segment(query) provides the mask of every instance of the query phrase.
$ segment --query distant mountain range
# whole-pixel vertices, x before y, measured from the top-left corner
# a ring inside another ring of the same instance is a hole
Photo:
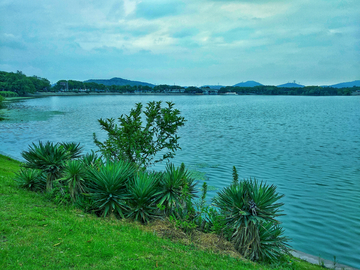
[[[356,86],[360,86],[360,80],[354,80],[356,81],[348,82],[340,83],[332,85],[330,85],[330,87],[339,88],[351,87]]]
[[[107,86],[116,85],[124,86],[126,85],[135,86],[139,85],[143,86],[147,86],[154,87],[155,85],[149,83],[137,81],[133,81],[115,77],[116,78],[108,79],[110,80],[102,79],[91,79],[84,82],[92,82],[105,85]]]
[[[247,82],[243,82],[233,85],[235,88],[235,86],[242,87],[248,87],[261,86],[262,84],[255,81],[245,81]]]
[[[278,85],[277,87],[292,88],[301,88],[306,86],[295,83],[284,83],[286,84]]]
[[[93,82],[106,85],[106,86],[115,85],[124,85],[137,86],[137,85],[154,87],[156,85],[148,83],[137,81],[133,81],[125,79],[114,77],[116,78],[108,79],[91,79],[84,82]],[[349,82],[345,82],[332,85],[327,85],[327,87],[342,88],[347,87],[360,86],[360,80],[354,80],[356,81]],[[245,87],[252,87],[264,85],[260,83],[255,81],[248,81],[244,82],[238,83],[232,86]],[[301,88],[306,86],[297,83],[293,82],[294,83],[287,83],[276,86],[279,87],[290,88],[297,87]],[[220,85],[205,85],[201,87],[209,87],[212,89],[219,89],[226,86]],[[326,87],[325,85],[322,87]]]

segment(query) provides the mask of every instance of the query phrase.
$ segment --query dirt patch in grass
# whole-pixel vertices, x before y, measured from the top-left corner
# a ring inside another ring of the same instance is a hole
[[[179,242],[186,245],[193,245],[200,249],[205,250],[211,251],[218,254],[225,255],[248,262],[250,262],[242,257],[235,249],[233,246],[233,244],[222,237],[218,235],[210,233],[205,233],[195,230],[190,233],[185,233],[180,229],[173,226],[169,221],[165,220],[156,220],[144,226],[140,226],[141,229],[145,231],[152,232],[158,236],[162,238],[166,238],[171,240],[175,242]]]

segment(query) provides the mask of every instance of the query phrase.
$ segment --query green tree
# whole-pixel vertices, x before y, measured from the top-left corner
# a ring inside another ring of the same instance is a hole
[[[4,97],[0,95],[0,108],[2,108],[2,102],[6,99]]]
[[[183,126],[186,120],[180,115],[180,111],[174,108],[174,103],[166,101],[167,107],[161,107],[161,101],[155,102],[148,102],[144,112],[142,103],[137,103],[134,109],[131,110],[129,115],[122,115],[119,119],[119,125],[115,123],[115,119],[99,119],[100,127],[107,132],[107,140],[103,142],[99,141],[94,132],[94,141],[104,156],[111,160],[126,160],[130,162],[135,163],[142,167],[147,167],[152,164],[174,157],[176,150],[181,149],[178,143],[179,138],[176,134],[179,127]],[[156,155],[162,151],[161,156],[154,160]],[[141,116],[143,112],[145,116],[145,121],[143,122]]]

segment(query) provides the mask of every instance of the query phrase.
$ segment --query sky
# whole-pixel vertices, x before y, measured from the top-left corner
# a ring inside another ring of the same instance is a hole
[[[268,85],[277,85],[293,81],[305,85],[328,85],[360,79],[360,0],[150,0],[0,0],[0,70],[10,72],[21,71],[28,76],[34,75],[49,79],[52,84],[62,79],[68,80],[109,79],[115,77],[151,83],[188,86],[215,85],[229,85],[252,80]]]

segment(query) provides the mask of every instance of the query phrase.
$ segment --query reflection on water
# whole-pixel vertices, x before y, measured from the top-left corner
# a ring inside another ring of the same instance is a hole
[[[115,117],[129,112],[136,102],[147,102],[153,100],[173,101],[188,121],[180,132],[180,143],[182,150],[178,152],[174,162],[178,164],[183,163],[206,174],[207,183],[214,188],[208,193],[211,197],[220,189],[231,182],[232,166],[236,166],[240,176],[244,178],[254,177],[277,185],[279,192],[286,194],[283,199],[285,216],[281,218],[287,235],[293,239],[291,245],[296,249],[332,260],[334,255],[340,263],[360,267],[360,216],[358,212],[360,202],[360,97],[295,97],[273,96],[91,96],[87,97],[53,97],[23,101],[13,113],[13,120],[0,122],[0,151],[21,159],[20,154],[31,142],[41,140],[82,142],[86,150],[95,149],[91,134],[95,132],[104,140],[105,134],[101,132],[97,119]],[[157,165],[156,169],[163,169],[163,165]]]

